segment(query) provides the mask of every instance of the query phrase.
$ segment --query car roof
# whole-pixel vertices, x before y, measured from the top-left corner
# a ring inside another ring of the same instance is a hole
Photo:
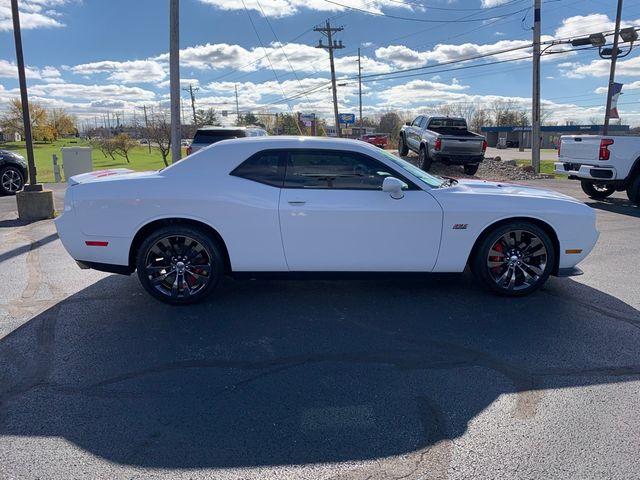
[[[197,129],[198,131],[203,130],[212,131],[234,131],[252,129],[263,129],[262,127],[256,126],[230,126],[226,127],[222,126],[202,126]]]
[[[355,139],[336,138],[326,137],[292,136],[266,136],[262,137],[244,137],[240,138],[223,140],[214,144],[219,146],[235,144],[259,144],[254,147],[261,148],[324,148],[331,149],[350,148],[357,147],[357,149],[365,148],[369,149],[369,144]],[[371,147],[375,152],[377,147]]]

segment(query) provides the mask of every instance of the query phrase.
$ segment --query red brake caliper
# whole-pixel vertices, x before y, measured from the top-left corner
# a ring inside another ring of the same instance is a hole
[[[498,252],[503,253],[504,253],[504,246],[500,243],[495,243],[492,249]],[[494,256],[490,256],[490,260],[494,262],[499,262],[503,260],[503,257]],[[501,269],[501,267],[500,266],[496,266],[491,269],[493,273],[499,273]]]

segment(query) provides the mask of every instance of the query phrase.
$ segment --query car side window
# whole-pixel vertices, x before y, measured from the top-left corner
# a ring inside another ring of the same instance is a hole
[[[428,117],[423,117],[421,123],[420,122],[420,127],[423,129],[427,127],[428,119]]]
[[[420,116],[413,121],[412,126],[419,126],[421,122],[424,117]]]
[[[367,156],[353,152],[329,151],[291,151],[287,161],[284,187],[289,188],[337,189],[380,190],[385,177],[394,176],[392,170],[383,164]]]
[[[230,175],[254,181],[260,183],[276,187],[282,187],[284,178],[284,161],[283,163],[284,154],[280,151],[263,151],[255,154],[246,160],[232,171]]]

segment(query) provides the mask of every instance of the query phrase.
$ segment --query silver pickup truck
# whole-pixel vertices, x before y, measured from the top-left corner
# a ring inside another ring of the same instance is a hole
[[[464,118],[418,116],[414,121],[405,125],[400,132],[398,151],[401,156],[407,155],[410,150],[418,153],[418,167],[426,171],[430,169],[432,162],[437,161],[449,164],[463,165],[465,174],[473,175],[478,171],[479,163],[483,160],[487,145],[483,136],[469,131]]]

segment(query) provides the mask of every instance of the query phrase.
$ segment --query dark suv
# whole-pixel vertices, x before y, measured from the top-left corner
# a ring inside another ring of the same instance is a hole
[[[223,140],[243,137],[266,136],[269,134],[265,130],[259,127],[220,127],[206,126],[198,129],[191,144],[187,149],[187,155],[194,153],[200,149],[217,142]]]
[[[20,155],[11,151],[0,149],[0,195],[12,195],[22,189],[27,179],[27,164],[24,158]]]

